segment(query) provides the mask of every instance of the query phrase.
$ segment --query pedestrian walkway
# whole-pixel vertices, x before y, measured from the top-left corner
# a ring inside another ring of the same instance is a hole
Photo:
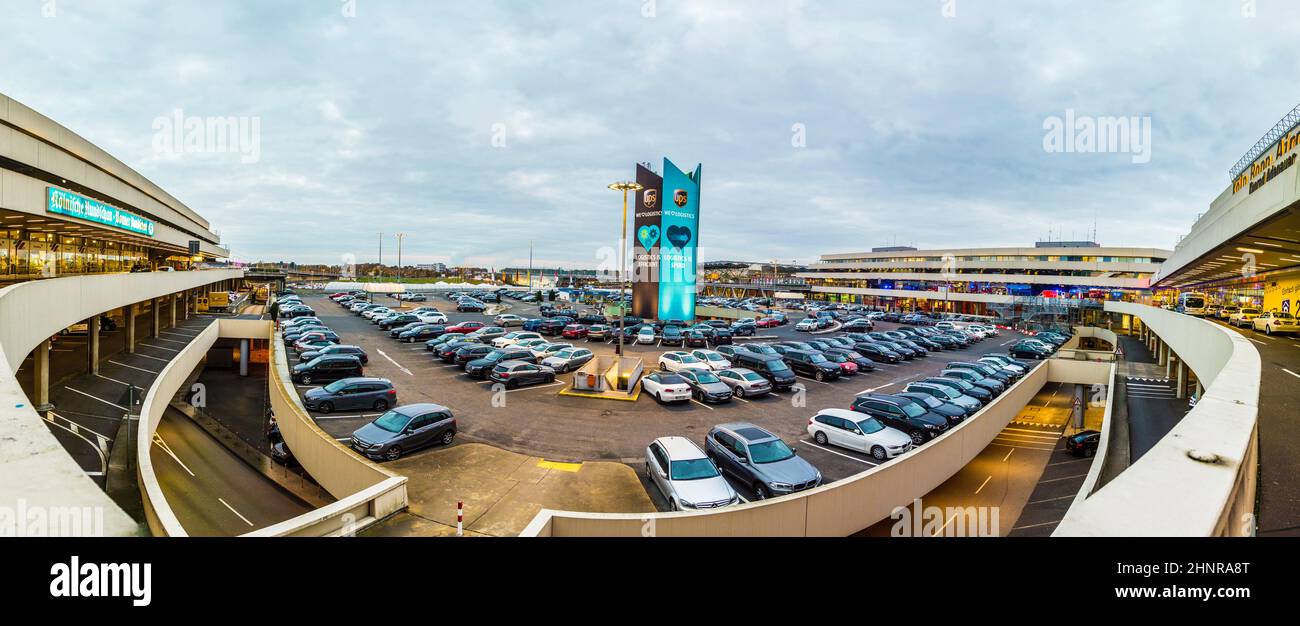
[[[1121,335],[1120,374],[1118,382],[1122,387],[1123,393],[1116,396],[1123,399],[1127,412],[1129,455],[1128,464],[1135,463],[1176,425],[1189,409],[1187,401],[1176,397],[1175,385],[1167,376],[1166,367],[1159,365],[1155,356],[1139,338]]]

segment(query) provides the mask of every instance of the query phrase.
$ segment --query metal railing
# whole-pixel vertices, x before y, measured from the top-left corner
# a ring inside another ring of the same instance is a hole
[[[1234,179],[1251,166],[1253,162],[1279,140],[1300,125],[1300,105],[1288,113],[1257,141],[1252,147],[1230,170],[1230,179]]]

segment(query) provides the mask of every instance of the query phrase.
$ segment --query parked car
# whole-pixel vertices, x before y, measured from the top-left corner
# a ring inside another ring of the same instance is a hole
[[[881,420],[888,426],[904,432],[912,441],[914,446],[918,446],[940,435],[948,429],[949,423],[944,416],[928,411],[927,408],[913,400],[900,396],[876,393],[866,393],[855,398],[850,407],[854,411],[868,414]]]
[[[970,369],[953,368],[944,369],[940,374],[944,377],[959,378],[979,387],[982,387],[988,390],[996,396],[1002,393],[1007,388],[1004,384],[981,373]]]
[[[526,319],[521,316],[513,314],[501,314],[494,317],[493,322],[495,325],[505,327],[521,326],[525,323]]]
[[[613,337],[618,330],[610,326],[602,324],[595,324],[588,327],[587,338],[588,341],[605,341]]]
[[[484,379],[493,368],[499,363],[510,361],[536,362],[536,358],[529,349],[512,346],[494,349],[480,358],[467,362],[464,370],[467,375],[473,378]]]
[[[368,458],[379,460],[395,461],[408,452],[434,444],[451,445],[457,432],[457,423],[452,411],[446,407],[435,404],[416,404],[394,408],[353,433],[350,440],[351,447]]]
[[[488,326],[486,323],[474,321],[465,321],[452,326],[446,329],[448,333],[457,333],[468,334],[479,330]]]
[[[676,374],[668,372],[654,372],[641,378],[642,390],[660,403],[689,401],[693,393],[691,387],[684,378]]]
[[[397,403],[397,391],[390,380],[382,378],[344,378],[324,386],[307,390],[303,395],[303,406],[309,410],[327,414],[337,410],[366,410],[385,411]]]
[[[314,382],[329,382],[347,378],[364,376],[362,363],[357,356],[341,354],[321,356],[311,361],[294,365],[291,372],[291,377],[296,384],[310,385]]]
[[[772,383],[774,390],[781,391],[790,389],[797,381],[796,375],[782,357],[774,354],[752,353],[737,355],[732,364],[753,371]]]
[[[811,332],[819,329],[819,327],[817,318],[805,318],[797,323],[795,326],[795,330],[801,332]]]
[[[961,423],[968,415],[966,409],[935,397],[929,394],[920,392],[909,392],[905,391],[893,395],[912,400],[930,412],[941,416],[947,420],[949,428],[953,427]]]
[[[904,454],[912,448],[913,443],[910,437],[899,430],[889,427],[876,417],[855,411],[831,408],[822,410],[809,419],[807,431],[818,445],[832,445],[869,454],[878,461],[885,461]]]
[[[485,357],[494,350],[490,345],[479,343],[471,343],[473,344],[464,345],[456,349],[449,362],[461,367],[463,369],[471,362]]]
[[[529,339],[541,339],[541,335],[537,332],[523,331],[514,331],[497,338],[491,340],[491,344],[497,348],[502,348],[510,345],[514,345]]]
[[[985,387],[978,386],[964,379],[954,377],[940,376],[923,378],[920,382],[932,383],[949,387],[963,394],[974,398],[980,401],[982,405],[987,405],[993,398],[995,394]]]
[[[1051,357],[1052,352],[1048,349],[1039,345],[1021,341],[1013,345],[1008,351],[1010,355],[1016,358],[1025,358],[1038,360],[1042,360]]]
[[[562,337],[566,339],[585,339],[589,332],[589,330],[587,326],[580,324],[570,324],[563,329],[562,333]]]
[[[661,340],[660,345],[671,345],[682,346],[684,339],[682,327],[671,325],[665,325],[661,333]]]
[[[648,445],[645,453],[647,478],[661,491],[673,511],[685,510],[712,509],[735,504],[741,500],[714,464],[700,448],[687,438],[674,436],[656,439]]]
[[[308,362],[320,356],[340,354],[351,355],[355,356],[360,360],[363,365],[368,363],[368,355],[361,347],[353,345],[331,344],[319,350],[304,352],[299,355],[300,362]]]
[[[781,439],[767,430],[749,423],[729,423],[713,427],[705,437],[706,453],[722,473],[730,475],[752,489],[757,499],[761,500],[773,496],[779,496],[814,488],[821,484],[822,476],[817,469],[801,457]]]
[[[425,341],[445,334],[446,330],[446,326],[442,325],[420,323],[400,333],[397,338],[399,342],[408,343],[414,343],[418,341]]]
[[[732,366],[731,362],[720,353],[712,350],[695,350],[690,353],[705,364],[711,371],[718,371],[726,369]]]
[[[1281,334],[1295,334],[1300,332],[1300,325],[1295,316],[1288,312],[1272,311],[1267,311],[1256,317],[1252,322],[1254,330],[1258,332],[1263,331],[1266,335]]]
[[[709,365],[688,352],[676,351],[662,353],[658,360],[657,365],[661,371],[680,372],[686,370],[694,370],[709,371]]]
[[[656,340],[656,335],[653,326],[647,325],[640,328],[635,335],[637,344],[654,344]]]
[[[685,369],[675,372],[684,379],[691,388],[695,399],[703,403],[722,403],[731,401],[733,394],[731,387],[719,379],[717,375],[708,370]]]
[[[1236,312],[1229,315],[1228,322],[1232,326],[1240,328],[1253,325],[1253,320],[1261,314],[1261,309],[1252,307],[1243,307]]]
[[[938,384],[923,382],[914,382],[908,384],[904,389],[905,394],[926,394],[942,402],[948,403],[959,408],[968,416],[974,414],[982,407],[982,403],[976,398],[964,394],[956,388]]]
[[[543,360],[541,364],[553,369],[560,374],[578,370],[592,360],[595,355],[590,349],[578,347],[571,347],[562,349]]]
[[[786,350],[782,356],[795,372],[822,382],[840,378],[842,370],[839,365],[828,360],[826,356],[813,350]]]
[[[1100,441],[1101,433],[1095,430],[1085,430],[1065,438],[1065,449],[1071,454],[1075,456],[1086,457],[1091,457],[1095,455]]]
[[[488,377],[493,382],[504,385],[508,389],[513,389],[523,386],[537,384],[547,384],[555,382],[556,375],[555,370],[549,367],[523,361],[509,361],[497,364]]]
[[[754,371],[745,368],[734,367],[715,372],[722,382],[730,387],[734,397],[745,398],[769,394],[773,388],[772,383]]]

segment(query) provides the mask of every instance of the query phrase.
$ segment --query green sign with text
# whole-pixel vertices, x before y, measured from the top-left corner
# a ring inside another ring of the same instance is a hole
[[[53,187],[47,187],[47,212],[81,219],[152,237],[156,227],[152,221],[95,200]]]

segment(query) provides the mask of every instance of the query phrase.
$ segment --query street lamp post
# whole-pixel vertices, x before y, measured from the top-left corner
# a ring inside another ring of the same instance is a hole
[[[619,332],[616,353],[619,358],[618,383],[622,383],[622,358],[624,351],[624,338],[626,311],[623,291],[626,284],[626,248],[628,192],[640,191],[644,187],[636,182],[628,181],[611,183],[608,187],[612,190],[621,191],[623,195],[622,223],[620,232],[619,283],[620,287],[618,297],[620,318],[619,323]]]

